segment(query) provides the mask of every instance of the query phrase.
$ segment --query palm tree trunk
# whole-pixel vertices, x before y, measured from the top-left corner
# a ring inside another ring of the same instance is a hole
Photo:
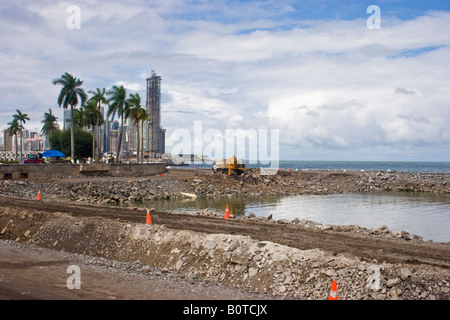
[[[74,157],[74,130],[73,113],[73,105],[71,105],[71,159],[72,163],[76,163],[73,161],[75,160]]]
[[[102,157],[102,148],[103,142],[102,129],[102,125],[98,125],[99,130],[98,131],[98,156],[100,160]]]
[[[142,132],[141,137],[141,163],[145,162],[144,161],[144,120],[142,120],[141,127],[141,134]]]
[[[95,160],[95,143],[94,143],[96,139],[95,138],[95,126],[93,126],[92,131],[93,140],[92,145],[92,160]]]
[[[17,132],[15,135],[15,146],[16,144],[15,149],[15,158],[17,162],[18,159],[18,147]]]
[[[21,147],[20,158],[24,157],[23,156],[23,132],[22,128],[20,132],[21,140]]]
[[[103,139],[102,128],[103,124],[99,124],[98,127],[98,156],[100,161],[102,159],[103,143]],[[103,114],[101,111],[101,103],[99,100],[98,105],[98,109],[102,119],[103,119]]]
[[[123,113],[121,116],[121,125],[120,129],[118,145],[117,156],[116,163],[120,163],[119,162],[121,147],[122,140],[123,128]]]
[[[96,139],[95,129],[95,125],[92,126],[92,132],[91,130],[92,134],[92,160],[96,159],[95,158],[96,143],[97,137]]]
[[[137,128],[136,126],[137,132],[137,163],[140,163],[140,134],[139,121],[137,121]]]

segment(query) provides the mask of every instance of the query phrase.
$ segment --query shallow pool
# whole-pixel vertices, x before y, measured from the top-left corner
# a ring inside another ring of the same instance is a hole
[[[208,208],[215,211],[224,213],[227,203],[232,214],[239,215],[246,215],[253,213],[257,216],[267,217],[271,214],[274,219],[286,219],[291,220],[295,218],[304,219],[327,224],[346,225],[357,225],[368,228],[376,228],[385,225],[391,230],[399,231],[403,230],[422,236],[424,240],[432,240],[438,242],[450,242],[450,195],[436,195],[420,193],[352,193],[348,194],[314,195],[298,195],[275,197],[248,197],[213,199],[202,198],[182,200],[162,200],[138,204],[137,205],[154,207],[158,210],[163,210],[171,212],[193,212]]]

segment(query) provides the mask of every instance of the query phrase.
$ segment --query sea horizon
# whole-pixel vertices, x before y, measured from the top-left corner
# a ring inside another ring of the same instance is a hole
[[[393,161],[383,160],[379,161],[361,160],[356,161],[346,160],[279,160],[278,165],[271,163],[264,163],[253,161],[245,161],[248,168],[270,168],[268,167],[290,170],[329,170],[368,171],[380,171],[403,172],[426,173],[450,173],[450,162],[444,161]],[[189,167],[197,167],[199,168],[212,167],[214,162],[209,161],[207,162],[196,163],[194,162],[189,164]]]

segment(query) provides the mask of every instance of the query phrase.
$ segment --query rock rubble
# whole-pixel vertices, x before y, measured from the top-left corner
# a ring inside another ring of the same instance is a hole
[[[302,250],[268,241],[259,241],[243,235],[221,234],[206,234],[192,231],[168,229],[163,225],[151,225],[128,223],[98,218],[76,218],[63,213],[49,214],[33,211],[24,212],[19,209],[5,209],[10,222],[3,228],[2,233],[18,241],[53,249],[74,252],[87,257],[88,262],[128,271],[140,272],[154,276],[182,278],[194,283],[214,282],[286,299],[317,300],[327,300],[332,280],[337,280],[339,300],[446,300],[450,299],[450,273],[437,267],[406,264],[392,264],[375,260],[367,261],[345,254],[332,255],[318,249]],[[34,222],[32,229],[24,230],[24,222],[27,218]]]
[[[64,201],[76,201],[92,203],[112,204],[187,197],[182,193],[190,193],[200,197],[268,196],[273,195],[302,194],[326,194],[335,193],[391,191],[396,192],[422,192],[438,194],[450,194],[450,174],[438,173],[378,172],[312,171],[280,171],[274,175],[261,175],[259,169],[252,168],[239,176],[229,176],[222,174],[213,174],[208,171],[199,172],[190,177],[178,177],[170,172],[163,177],[134,178],[113,180],[70,180],[49,181],[5,180],[0,182],[0,194],[20,197],[35,198],[38,189],[53,200]]]
[[[144,178],[86,180],[69,179],[65,180],[51,181],[4,180],[0,182],[0,195],[31,199],[36,198],[38,189],[46,200],[65,202],[76,202],[103,205],[135,205],[141,202],[165,199],[180,199],[187,198],[187,194],[194,194],[200,197],[265,196],[291,194],[314,194],[360,192],[423,192],[441,194],[450,194],[450,174],[434,173],[382,172],[308,171],[280,171],[274,175],[261,175],[259,169],[252,168],[240,176],[229,176],[221,174],[213,174],[208,171],[199,172],[190,177],[179,177],[169,171],[164,177],[155,176]],[[389,230],[386,226],[369,229],[352,225],[344,226],[322,224],[310,221],[296,219],[289,221],[285,219],[275,220],[250,214],[249,216],[234,218],[262,221],[269,223],[291,223],[318,229],[367,234],[377,237],[383,237],[413,241],[422,241],[421,237],[402,230],[398,231]],[[206,209],[197,212],[196,214],[216,216],[214,211]]]
[[[0,231],[11,239],[99,258],[91,263],[104,263],[114,267],[162,276],[181,277],[193,282],[213,281],[289,299],[327,299],[332,279],[338,280],[338,298],[352,300],[388,299],[417,300],[450,299],[450,276],[448,271],[436,267],[410,264],[392,264],[376,261],[366,261],[343,254],[331,255],[318,249],[302,250],[266,241],[256,241],[247,236],[227,234],[206,234],[189,231],[167,229],[162,225],[125,224],[118,221],[106,221],[99,218],[75,218],[62,213],[49,216],[41,212],[23,212],[18,208],[1,213],[12,218]],[[0,182],[0,195],[31,199],[35,199],[38,189],[47,201],[77,202],[104,205],[131,204],[136,202],[187,197],[182,193],[190,193],[205,197],[252,196],[282,194],[316,194],[354,192],[426,192],[440,194],[450,194],[450,174],[427,174],[384,172],[281,171],[272,176],[261,176],[258,170],[253,169],[240,176],[232,176],[196,173],[194,178],[172,176],[140,178],[101,180],[18,181],[6,180]],[[245,217],[231,217],[269,224],[297,224],[307,228],[358,233],[375,237],[385,237],[402,241],[423,241],[420,237],[404,231],[391,231],[386,226],[370,229],[357,226],[338,226],[297,219],[291,221],[284,219],[277,220],[250,215]],[[214,212],[206,209],[192,214],[221,217]],[[28,218],[33,228],[25,229],[21,227]]]
[[[423,241],[422,237],[403,230],[401,231],[390,230],[387,226],[384,225],[377,228],[367,228],[356,225],[343,225],[323,224],[318,222],[302,219],[295,218],[290,221],[287,219],[281,219],[275,220],[270,216],[266,217],[258,216],[258,217],[251,213],[246,216],[235,216],[231,214],[230,217],[236,220],[245,220],[268,223],[289,224],[299,225],[306,228],[314,228],[322,230],[331,230],[337,232],[348,232],[360,234],[399,240],[414,241]],[[221,218],[224,215],[209,209],[204,209],[191,213],[186,213],[188,214],[208,216]]]

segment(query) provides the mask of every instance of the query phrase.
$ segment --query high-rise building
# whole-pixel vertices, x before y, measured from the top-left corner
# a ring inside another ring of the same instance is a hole
[[[13,151],[14,140],[13,135],[9,135],[9,133],[7,129],[4,129],[3,134],[3,151]]]
[[[44,150],[44,137],[38,131],[34,131],[24,130],[24,135],[23,133],[24,141],[24,145],[23,150],[25,153],[29,152],[40,151]]]
[[[156,75],[155,71],[152,70],[151,78],[147,78],[147,88],[146,109],[150,116],[147,128],[147,141],[145,144],[151,158],[158,158],[165,153],[165,129],[161,129],[161,77]]]
[[[71,109],[69,108],[67,109],[63,109],[63,131],[68,130],[71,128]]]

